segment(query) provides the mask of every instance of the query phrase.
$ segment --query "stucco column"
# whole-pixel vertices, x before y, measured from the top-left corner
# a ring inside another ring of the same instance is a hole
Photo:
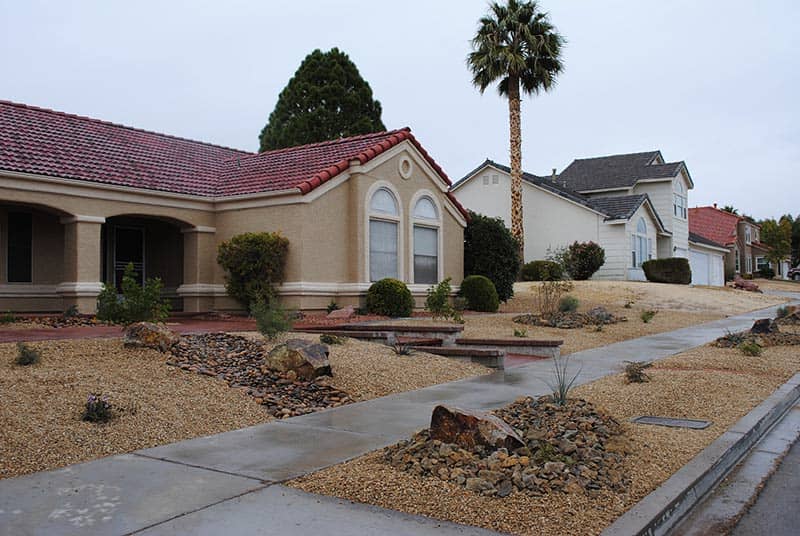
[[[102,289],[101,276],[101,228],[106,218],[90,216],[73,216],[60,219],[64,226],[64,250],[63,281],[57,286],[57,292],[62,296],[65,310],[75,305],[80,313],[92,313],[96,311],[96,303],[98,295]]]
[[[215,294],[218,290],[214,284],[214,268],[216,261],[216,228],[212,227],[198,226],[182,230],[184,249],[183,283],[177,290],[178,295],[183,298],[183,312],[202,312],[212,310],[214,306]]]

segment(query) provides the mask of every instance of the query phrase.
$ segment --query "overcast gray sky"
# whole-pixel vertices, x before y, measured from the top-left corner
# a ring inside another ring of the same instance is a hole
[[[338,46],[350,55],[382,104],[387,128],[408,126],[454,181],[488,157],[508,163],[507,104],[492,91],[482,96],[471,85],[465,62],[470,40],[487,5],[484,0],[376,2],[345,0],[333,2],[202,1],[0,1],[0,98],[41,106],[247,150],[257,150],[259,134],[280,92],[307,52]],[[759,218],[800,212],[800,2],[787,0],[605,0],[541,0],[541,4],[568,42],[565,53],[566,70],[553,92],[523,101],[523,165],[526,171],[549,175],[551,168],[563,169],[573,158],[660,149],[668,161],[685,160],[696,184],[689,205],[730,204]]]

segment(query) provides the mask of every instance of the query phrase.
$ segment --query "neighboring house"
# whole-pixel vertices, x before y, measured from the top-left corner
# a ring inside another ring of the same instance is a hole
[[[690,231],[689,234],[689,243],[690,247],[689,256],[690,265],[692,273],[692,284],[699,285],[724,286],[725,282],[725,256],[730,253],[730,249],[722,245]]]
[[[684,162],[665,163],[659,151],[575,160],[560,174],[542,177],[527,173],[523,173],[523,219],[525,235],[525,261],[545,259],[549,252],[576,242],[594,241],[604,248],[607,261],[594,277],[603,279],[644,280],[641,264],[649,259],[679,256],[688,258],[691,248],[702,246],[690,244],[687,218],[688,192],[694,185]],[[476,212],[500,218],[510,225],[510,171],[508,167],[487,160],[454,185],[452,191],[463,205]]]
[[[141,277],[161,277],[178,310],[193,311],[235,309],[239,306],[224,293],[225,275],[216,261],[217,245],[242,232],[279,231],[290,240],[284,284],[278,288],[282,301],[291,308],[322,309],[333,299],[340,304],[358,304],[372,281],[394,276],[408,283],[419,299],[430,285],[450,276],[457,286],[463,277],[463,234],[467,213],[449,192],[450,181],[407,128],[257,154],[0,100],[0,270],[0,310],[57,311],[75,305],[82,311],[93,311],[103,282],[118,283],[126,265],[132,263]]]
[[[770,247],[760,242],[760,226],[738,215],[718,209],[716,204],[712,206],[690,208],[689,213],[690,232],[724,246],[730,250],[725,257],[725,271],[729,279],[734,274],[752,274],[766,267],[772,267],[778,276],[785,278],[788,271],[788,261],[775,265],[770,263],[765,259]]]

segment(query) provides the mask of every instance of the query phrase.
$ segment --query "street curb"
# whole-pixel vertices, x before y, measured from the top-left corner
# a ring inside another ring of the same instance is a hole
[[[648,495],[603,531],[600,536],[656,536],[669,534],[739,462],[761,438],[800,398],[800,372],[774,392],[764,401],[725,432],[715,441],[674,474],[659,487]]]

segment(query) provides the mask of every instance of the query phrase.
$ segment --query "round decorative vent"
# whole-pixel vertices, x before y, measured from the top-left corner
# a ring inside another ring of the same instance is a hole
[[[403,179],[410,179],[413,169],[413,164],[410,158],[406,156],[402,156],[399,161],[399,173]]]

